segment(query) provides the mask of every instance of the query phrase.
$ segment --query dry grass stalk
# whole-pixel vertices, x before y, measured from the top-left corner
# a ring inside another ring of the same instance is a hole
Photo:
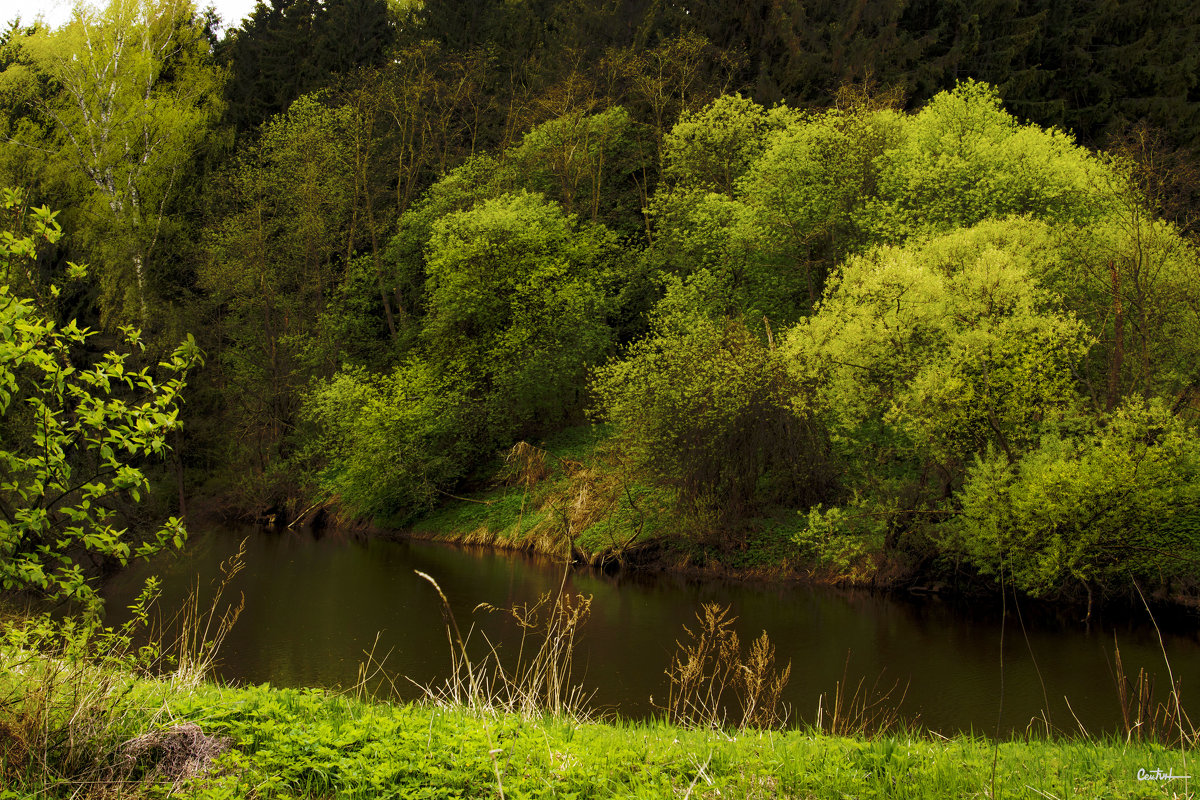
[[[781,671],[775,670],[775,651],[765,631],[751,646],[749,654],[743,658],[740,641],[734,626],[737,618],[729,616],[730,607],[708,602],[697,615],[699,626],[694,630],[684,625],[687,642],[677,640],[677,649],[667,673],[671,685],[666,709],[669,721],[676,724],[706,727],[725,727],[728,723],[728,695],[736,695],[741,712],[737,724],[738,729],[754,728],[765,729],[783,727],[787,716],[782,703],[782,692],[790,677],[790,663]]]
[[[600,453],[595,456],[603,462],[592,467],[577,462],[563,460],[564,473],[568,478],[565,485],[546,495],[541,502],[541,510],[550,512],[530,533],[529,541],[535,542],[545,552],[556,550],[555,544],[564,537],[573,541],[597,523],[610,517],[624,497],[636,520],[629,535],[620,537],[609,531],[609,546],[593,550],[592,564],[610,561],[622,562],[628,549],[641,538],[646,519],[645,511],[639,507],[629,483],[627,472],[616,453]]]
[[[509,486],[521,485],[528,491],[550,475],[547,459],[548,451],[522,441],[512,447],[505,457],[505,467],[501,474]]]
[[[835,736],[859,736],[866,737],[882,735],[897,729],[901,721],[899,708],[907,695],[907,683],[902,691],[898,679],[885,689],[882,688],[882,675],[876,678],[868,690],[863,677],[855,684],[853,692],[849,692],[848,670],[849,653],[844,666],[842,679],[836,683],[832,703],[828,702],[825,692],[819,697],[815,725],[820,730]],[[899,689],[899,697],[893,697]]]
[[[1200,741],[1200,732],[1191,722],[1181,703],[1182,683],[1176,680],[1166,700],[1155,701],[1155,679],[1143,668],[1139,668],[1136,678],[1131,678],[1125,671],[1118,644],[1114,635],[1114,648],[1115,676],[1122,719],[1122,725],[1127,741],[1152,742],[1172,747],[1195,747]]]
[[[490,713],[516,713],[528,716],[537,716],[546,713],[580,719],[588,718],[587,707],[590,697],[573,678],[574,653],[580,631],[590,615],[591,596],[565,594],[561,585],[557,594],[545,593],[535,603],[516,606],[507,610],[522,631],[515,663],[506,667],[496,646],[484,636],[485,656],[473,661],[468,646],[473,629],[464,637],[461,633],[446,598],[432,577],[418,573],[436,588],[442,600],[443,614],[452,655],[450,676],[440,684],[421,686],[427,700],[436,704],[462,706]],[[489,604],[481,604],[476,610],[500,611]]]
[[[500,477],[508,486],[522,486],[523,493],[515,530],[504,535],[503,542],[530,551],[544,553],[560,553],[564,540],[574,541],[595,524],[610,517],[624,497],[638,520],[629,536],[619,537],[610,532],[611,546],[592,554],[591,563],[623,560],[625,552],[640,538],[645,522],[645,514],[637,505],[619,451],[601,447],[591,454],[588,463],[562,457],[526,442],[519,442],[508,451]],[[493,544],[497,538],[485,525],[465,536],[466,543]],[[538,522],[526,533],[524,527],[524,518],[531,503],[541,512]],[[546,480],[556,473],[561,478],[547,485]],[[582,557],[577,551],[572,557]]]
[[[571,471],[565,486],[547,495],[542,502],[541,508],[552,512],[536,527],[530,532],[531,537],[540,538],[546,550],[557,550],[556,545],[564,539],[572,541],[596,522],[606,517],[619,498],[619,494],[609,475],[595,469],[581,466]]]
[[[239,595],[238,600],[222,607],[222,599],[236,577],[245,567],[244,559],[246,542],[243,538],[235,554],[220,563],[220,578],[213,582],[214,594],[206,610],[202,612],[199,584],[195,586],[168,627],[176,630],[174,638],[164,652],[175,663],[171,676],[173,680],[190,685],[198,684],[216,666],[216,658],[222,644],[244,609],[245,601],[244,595]],[[165,641],[165,629],[156,637],[160,641]]]
[[[510,672],[512,679],[506,683],[519,690],[512,695],[521,709],[527,713],[543,710],[558,715],[578,715],[582,710],[580,690],[573,680],[573,658],[579,632],[590,616],[592,597],[559,593],[553,597],[547,591],[534,603],[512,607],[509,612],[522,631],[516,666]]]
[[[782,693],[790,678],[791,666],[790,661],[780,673],[775,671],[775,649],[765,631],[753,643],[744,665],[744,673],[739,684],[742,690],[743,726],[759,729],[770,729],[784,726],[785,718],[779,711],[782,707]]]
[[[547,456],[554,455],[545,450],[521,441],[512,447],[505,457],[505,466],[501,473],[502,477],[509,486],[518,485],[524,490],[515,534],[516,539],[521,539],[523,532],[523,522],[530,491],[539,483],[548,477],[550,473]],[[535,539],[529,544],[536,549],[538,544]]]
[[[107,731],[121,727],[126,712],[118,701],[128,690],[112,671],[94,668],[57,657],[47,657],[32,651],[6,654],[5,677],[19,676],[7,686],[8,693],[0,702],[0,784],[29,786],[41,789],[97,778],[106,761],[101,742],[108,738]]]

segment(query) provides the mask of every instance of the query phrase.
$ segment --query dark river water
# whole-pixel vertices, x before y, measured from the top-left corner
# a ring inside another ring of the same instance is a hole
[[[1155,676],[1158,695],[1164,698],[1169,682],[1157,636],[1146,620],[1085,628],[1075,619],[1024,618],[1024,632],[1010,605],[1002,656],[999,599],[969,613],[934,599],[909,602],[858,591],[689,581],[670,577],[607,576],[584,570],[568,576],[569,591],[593,596],[592,611],[577,652],[575,678],[594,694],[593,706],[636,718],[654,713],[651,696],[662,702],[667,694],[666,670],[683,629],[706,601],[730,605],[744,643],[766,631],[776,645],[778,662],[793,664],[785,695],[793,720],[812,720],[822,693],[831,696],[839,680],[887,688],[898,682],[894,698],[904,692],[901,714],[932,730],[994,732],[999,713],[1005,731],[1021,730],[1044,713],[1061,730],[1118,731],[1121,725],[1113,665],[1114,635],[1127,673],[1144,667]],[[451,658],[436,592],[413,571],[427,572],[440,583],[464,632],[474,623],[506,652],[515,650],[518,631],[503,614],[474,610],[481,602],[501,607],[527,602],[559,586],[561,566],[524,556],[411,541],[385,541],[351,533],[215,529],[194,534],[184,552],[118,575],[106,587],[111,618],[117,622],[148,574],[163,578],[162,609],[175,609],[198,580],[203,594],[242,539],[246,538],[245,567],[229,591],[245,596],[245,610],[219,653],[219,674],[228,681],[293,686],[349,687],[356,682],[360,665],[372,649],[390,673],[423,684],[446,677]],[[1163,633],[1167,655],[1188,707],[1189,691],[1200,692],[1200,633],[1177,629]],[[400,678],[395,685],[406,698],[420,694],[414,684]]]

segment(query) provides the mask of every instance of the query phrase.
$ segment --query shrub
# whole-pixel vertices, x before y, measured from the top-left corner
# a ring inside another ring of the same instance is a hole
[[[596,371],[594,387],[604,415],[619,426],[621,436],[635,464],[659,482],[677,489],[679,502],[694,511],[715,511],[728,518],[744,514],[765,503],[816,501],[827,492],[831,483],[826,463],[826,441],[818,423],[797,411],[790,401],[799,389],[774,349],[757,338],[740,320],[681,313],[660,317],[652,335],[632,346],[626,356]]]

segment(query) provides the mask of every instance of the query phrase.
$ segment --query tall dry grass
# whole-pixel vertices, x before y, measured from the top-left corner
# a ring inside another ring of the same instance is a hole
[[[675,654],[667,671],[670,687],[666,706],[662,707],[671,723],[688,726],[755,728],[760,729],[783,728],[789,715],[782,701],[782,693],[791,675],[791,663],[780,670],[775,669],[775,650],[765,630],[751,645],[745,656],[729,608],[708,602],[697,615],[697,624],[694,629],[684,625],[684,639],[677,640]]]
[[[1170,747],[1193,748],[1200,742],[1200,732],[1192,722],[1182,704],[1182,680],[1172,678],[1172,684],[1164,697],[1158,692],[1155,679],[1143,668],[1139,668],[1136,677],[1126,673],[1118,644],[1114,635],[1114,658],[1115,680],[1122,721],[1122,730],[1126,741],[1157,743]]]
[[[907,684],[902,689],[898,679],[888,685],[880,675],[868,686],[865,676],[852,684],[849,678],[849,654],[847,654],[841,679],[835,683],[833,694],[822,693],[819,698],[814,723],[815,728],[831,735],[869,738],[887,734],[900,728],[902,723],[900,709],[907,692]]]
[[[10,623],[0,638],[0,784],[35,797],[123,797],[146,792],[151,784],[176,784],[200,772],[224,746],[193,726],[171,726],[163,701],[167,695],[198,684],[212,669],[222,642],[235,623],[245,601],[221,605],[232,578],[242,569],[242,550],[224,563],[211,601],[204,607],[197,588],[167,624],[151,620],[157,610],[158,582],[152,578],[131,608],[131,620],[118,628],[104,627],[96,613],[56,620],[47,614]]]
[[[541,595],[537,601],[502,609],[483,603],[475,610],[508,613],[521,631],[515,659],[507,663],[498,647],[482,634],[481,655],[473,655],[469,644],[474,628],[463,634],[444,593],[432,576],[417,572],[438,591],[451,655],[450,675],[442,682],[420,686],[427,701],[441,705],[461,706],[490,713],[513,713],[530,716],[549,714],[577,719],[588,719],[590,695],[574,677],[574,656],[580,633],[590,615],[592,597],[559,591]]]

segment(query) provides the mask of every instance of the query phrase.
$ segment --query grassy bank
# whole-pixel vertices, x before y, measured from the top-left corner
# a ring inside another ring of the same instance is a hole
[[[10,730],[0,797],[159,796],[171,793],[181,797],[530,798],[865,798],[974,798],[978,797],[1113,798],[1194,797],[1193,780],[1138,780],[1138,774],[1189,775],[1192,754],[1150,745],[1112,740],[990,742],[981,737],[931,738],[919,735],[893,735],[872,739],[826,735],[813,730],[770,732],[690,730],[659,723],[583,723],[562,718],[531,718],[475,712],[465,708],[372,703],[315,690],[283,690],[266,687],[232,688],[126,678],[109,685],[114,724],[90,741],[94,766],[77,779],[66,773],[46,782],[33,769],[17,770]],[[9,684],[3,719],[11,720],[22,701],[13,702]]]
[[[647,484],[630,469],[609,437],[608,426],[582,426],[568,430],[535,447],[516,447],[487,487],[461,497],[448,497],[443,505],[404,527],[415,537],[465,544],[482,545],[562,556],[570,545],[576,559],[597,566],[630,566],[702,574],[735,574],[747,577],[791,578],[864,585],[889,584],[906,573],[905,567],[883,558],[883,542],[797,541],[808,522],[796,509],[776,508],[732,524],[680,510],[670,489]]]

